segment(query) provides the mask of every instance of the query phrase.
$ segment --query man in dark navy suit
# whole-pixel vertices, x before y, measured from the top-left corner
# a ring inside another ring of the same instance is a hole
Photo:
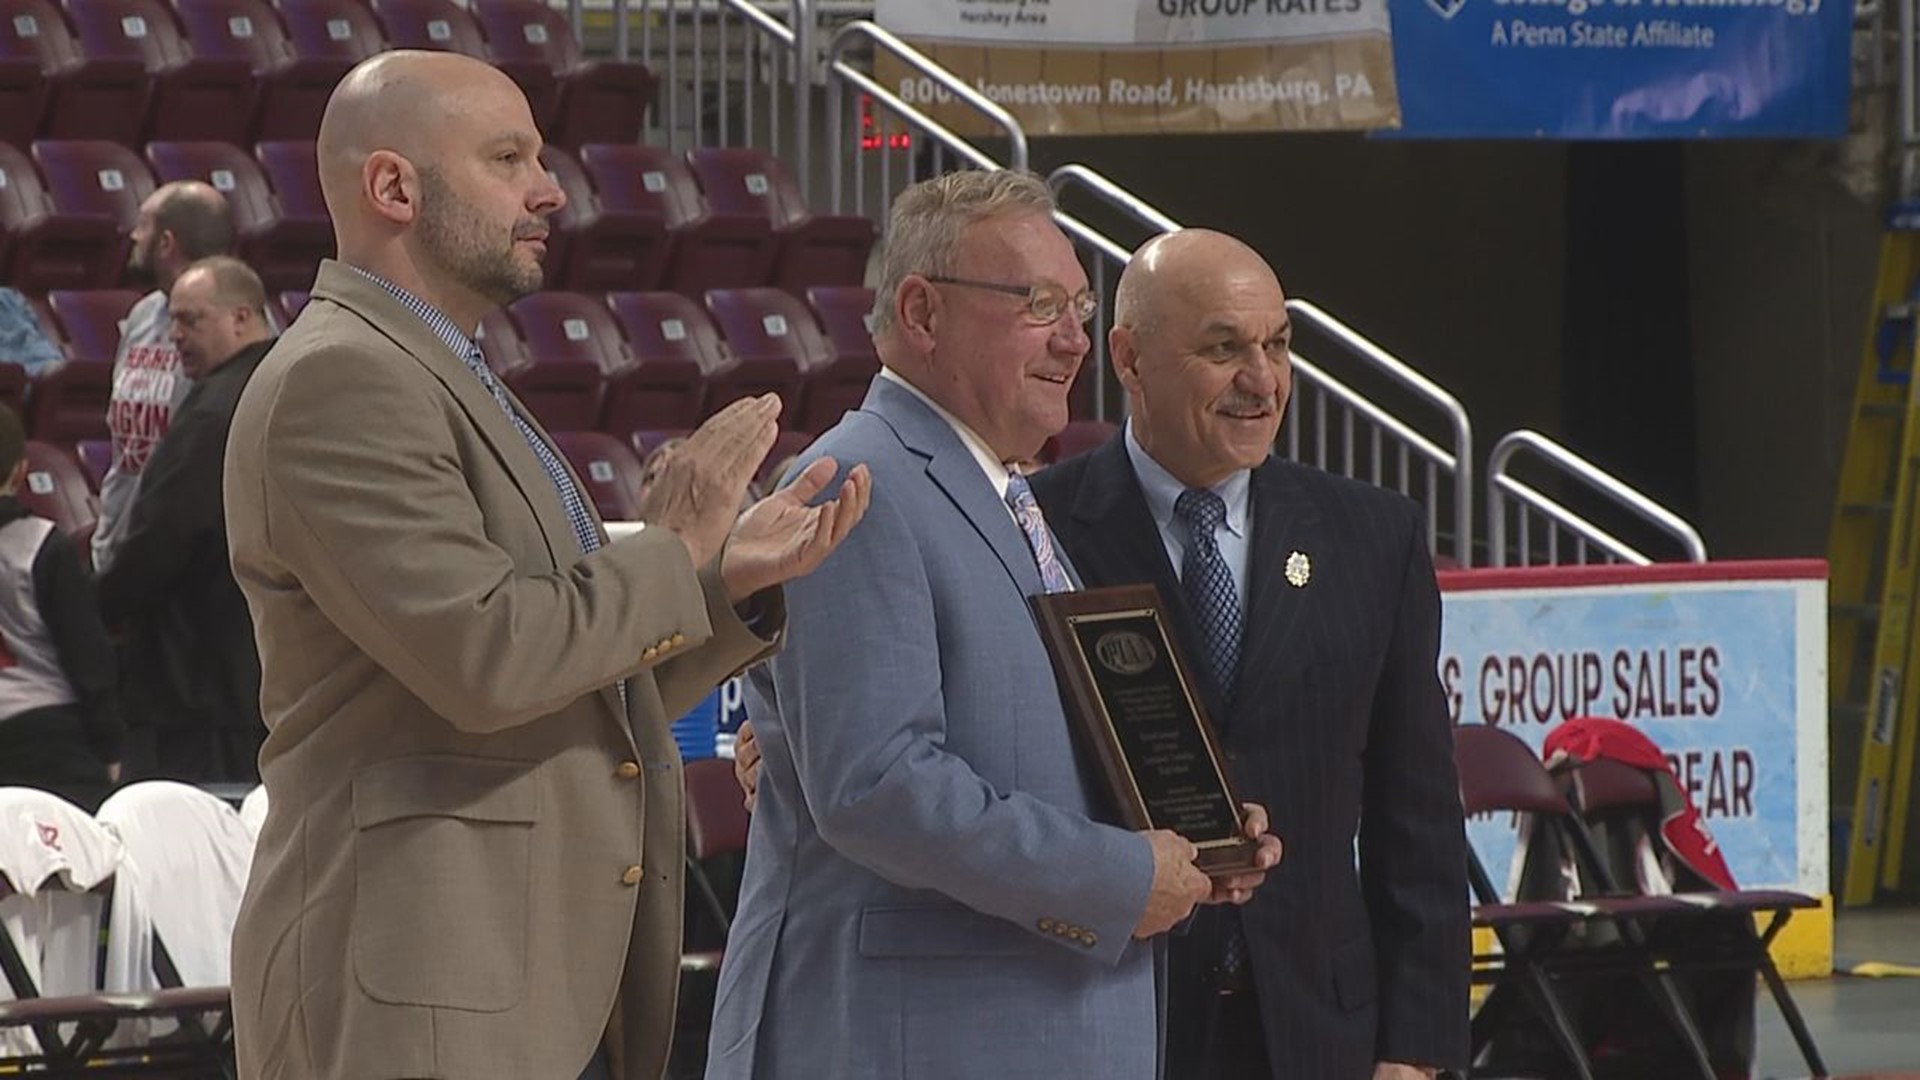
[[[1199,676],[1243,798],[1266,806],[1289,854],[1245,907],[1200,910],[1186,933],[1172,938],[1168,1080],[1402,1080],[1466,1065],[1469,940],[1464,830],[1447,715],[1436,671],[1440,608],[1421,510],[1402,496],[1269,455],[1290,394],[1290,324],[1280,283],[1259,253],[1223,233],[1187,229],[1157,237],[1136,254],[1119,283],[1109,355],[1129,398],[1131,421],[1108,444],[1032,478],[1047,519],[1090,587],[1149,581],[1158,586]]]
[[[1255,251],[1223,233],[1185,229],[1156,238],[1137,252],[1120,281],[1109,354],[1129,397],[1131,421],[1104,446],[1031,477],[1047,521],[1090,587],[1152,581],[1162,594],[1220,731],[1242,798],[1266,806],[1288,855],[1244,907],[1204,908],[1171,940],[1166,1080],[1415,1080],[1467,1064],[1469,918],[1464,829],[1446,710],[1436,672],[1441,610],[1421,510],[1403,496],[1270,456],[1290,391],[1289,318],[1277,276]],[[744,729],[736,766],[750,791],[757,749]]]

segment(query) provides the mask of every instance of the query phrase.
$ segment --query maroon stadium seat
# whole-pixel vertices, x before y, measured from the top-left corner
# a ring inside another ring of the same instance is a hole
[[[864,279],[868,257],[877,234],[874,224],[866,217],[812,214],[798,188],[779,159],[753,148],[702,148],[689,151],[688,158],[712,213],[724,217],[757,217],[767,219],[779,240],[778,259],[769,283],[799,295],[812,285],[859,285]]]
[[[683,159],[668,149],[628,144],[588,144],[580,149],[580,161],[595,185],[603,214],[622,213],[662,219],[673,238],[673,256],[662,286],[700,300],[707,289],[756,286],[766,283],[778,248],[767,219],[716,216],[709,213],[698,185]]]
[[[376,17],[360,0],[278,0],[279,11],[296,55],[305,60],[345,63],[349,67],[388,48],[384,31]],[[261,137],[313,139],[317,133],[317,126],[312,130],[299,134]]]
[[[335,56],[306,56],[297,51],[277,12],[263,0],[171,0],[197,57],[238,60],[247,64],[258,86],[256,114],[246,139],[314,138],[330,91],[352,66],[352,60]]]
[[[37,439],[26,443],[27,477],[16,495],[23,506],[32,513],[50,520],[63,532],[71,536],[89,535],[98,518],[99,503],[80,464],[64,449]]]
[[[41,0],[0,0],[0,142],[24,147],[38,136],[47,108],[50,92],[48,75],[67,64],[78,63],[78,51],[57,8]]]
[[[585,59],[564,15],[541,0],[475,0],[472,12],[484,30],[489,54],[495,63],[527,91],[530,99],[550,89],[558,78],[558,93],[547,116],[536,115],[546,141],[571,149],[591,142],[617,143],[637,141],[656,88],[656,80],[644,65],[636,62]]]
[[[138,223],[140,206],[156,187],[149,167],[131,150],[117,143],[98,140],[45,140],[32,144],[32,156],[57,211],[62,215],[103,217],[113,222],[116,231],[108,276],[79,283],[87,285],[118,285],[125,273],[131,233]]]
[[[542,161],[567,197],[567,205],[551,219],[553,230],[546,266],[548,287],[585,291],[644,290],[658,288],[668,269],[672,251],[667,219],[660,214],[615,210],[605,207],[585,171],[568,152],[550,144],[542,152]]]
[[[518,371],[531,363],[517,329],[504,310],[494,309],[482,318],[475,341],[479,346],[490,369],[497,374],[504,375]]]
[[[140,206],[156,187],[151,171],[134,151],[117,143],[98,140],[42,140],[32,145],[33,158],[57,209],[64,214],[100,215],[111,219],[122,234],[130,234],[139,221]]]
[[[267,179],[256,160],[236,145],[216,142],[154,142],[147,145],[147,157],[161,183],[195,178],[206,182],[227,196],[239,241],[239,256],[259,274],[270,291],[305,287],[312,284],[319,260],[333,254],[334,244],[331,226],[324,220],[282,218]]]
[[[24,153],[8,144],[0,143],[0,280],[23,290],[34,291],[55,288],[79,288],[116,282],[124,266],[124,244],[115,219],[103,214],[65,214],[57,208],[35,165]]]
[[[453,0],[373,0],[373,6],[393,47],[453,52],[490,61],[487,39],[474,15]],[[527,97],[534,119],[542,132],[547,131],[558,104],[559,92],[554,71],[546,63],[497,65],[518,83]]]
[[[870,319],[875,299],[874,291],[863,286],[814,286],[806,291],[808,303],[818,318],[837,360],[856,359],[878,363],[878,356],[872,336]]]
[[[74,448],[75,454],[85,473],[93,490],[98,493],[111,464],[112,444],[110,439],[86,439],[77,443]]]
[[[681,294],[670,292],[618,292],[608,295],[608,303],[624,331],[636,364],[608,381],[601,430],[623,437],[637,431],[693,428],[704,416],[705,380],[725,373],[738,363],[703,308]]]
[[[817,433],[834,426],[847,409],[857,409],[866,398],[866,387],[879,372],[879,356],[840,356],[827,339],[811,309],[790,292],[776,288],[740,288],[721,303],[739,305],[738,314],[720,318],[720,330],[743,361],[762,356],[791,356],[805,383],[798,416],[781,417],[781,427]],[[714,294],[708,294],[707,307],[714,307]]]
[[[142,61],[88,56],[62,10],[49,0],[0,0],[0,129],[5,141],[24,148],[34,137],[115,139],[130,144],[139,140],[150,100],[151,84]],[[21,83],[21,77],[32,74],[31,82]]]
[[[17,51],[6,38],[12,31],[0,23],[0,143],[25,146],[36,137],[45,114],[50,88],[38,60],[12,55]]]
[[[57,321],[68,355],[77,362],[111,364],[118,348],[122,323],[142,295],[131,290],[99,289],[95,290],[59,290],[48,293],[48,305]]]
[[[524,297],[506,309],[523,343],[528,363],[516,371],[502,373],[515,393],[548,430],[591,430],[599,423],[604,379],[634,363],[622,334],[610,311],[593,297],[565,292],[541,292]]]
[[[68,446],[84,439],[109,438],[106,419],[112,383],[111,363],[71,360],[59,367],[43,372],[32,380],[26,424],[29,435],[33,438]]]
[[[419,49],[453,52],[484,60],[488,58],[485,37],[478,23],[463,7],[449,0],[372,0],[372,7],[385,29],[387,39],[394,48]]]
[[[579,476],[601,517],[610,521],[636,521],[641,519],[642,462],[633,449],[618,439],[597,431],[552,432],[554,442]]]
[[[255,146],[255,156],[271,184],[282,221],[304,223],[302,227],[330,236],[332,227],[320,184],[315,144],[310,141],[266,141]]]
[[[255,102],[253,75],[246,60],[194,55],[171,9],[161,0],[66,0],[67,9],[88,58],[140,61],[153,83],[153,99],[141,138],[243,140],[248,136]]]
[[[709,379],[706,408],[712,412],[741,397],[769,392],[779,393],[783,403],[781,427],[795,430],[818,431],[804,400],[803,386],[810,375],[831,366],[831,353],[810,310],[790,294],[773,288],[713,289],[706,294],[706,305],[739,363],[725,374]]]

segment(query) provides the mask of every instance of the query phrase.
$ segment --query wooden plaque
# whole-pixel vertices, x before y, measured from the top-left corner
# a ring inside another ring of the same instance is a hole
[[[1243,832],[1244,810],[1224,762],[1219,740],[1194,685],[1191,668],[1169,629],[1160,596],[1151,583],[1040,595],[1030,599],[1059,680],[1066,716],[1099,771],[1125,826],[1136,829],[1171,829],[1199,847],[1198,867],[1210,875],[1224,876],[1252,869],[1256,846]]]

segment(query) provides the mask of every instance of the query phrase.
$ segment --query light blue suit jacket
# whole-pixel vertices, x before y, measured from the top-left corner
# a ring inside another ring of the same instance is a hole
[[[952,427],[905,388],[878,378],[862,406],[813,444],[801,464],[823,455],[871,467],[874,493],[866,518],[817,572],[787,586],[788,649],[754,674],[747,706],[765,757],[739,909],[726,949],[712,1032],[707,1080],[941,1080],[945,1078],[1153,1080],[1159,1033],[1152,945],[1130,939],[1152,882],[1152,851],[1139,834],[1093,820],[1099,804],[1077,759],[1050,666],[1024,598],[1042,590],[1038,570],[1021,531]]]

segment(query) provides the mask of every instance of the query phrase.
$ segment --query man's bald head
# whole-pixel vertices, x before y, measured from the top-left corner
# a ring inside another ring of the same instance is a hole
[[[380,54],[357,65],[334,90],[319,129],[317,146],[323,194],[334,223],[340,258],[404,289],[471,329],[488,310],[509,303],[541,285],[548,215],[564,206],[564,197],[538,160],[542,142],[524,94],[504,73],[478,60],[452,53],[400,50]]]
[[[316,141],[324,199],[336,223],[356,212],[362,168],[371,154],[379,150],[393,151],[418,167],[436,168],[456,125],[469,120],[476,104],[495,104],[502,94],[526,101],[509,77],[479,60],[456,53],[415,50],[394,50],[374,55],[351,70],[335,88],[326,107]]]
[[[1115,326],[1127,328],[1137,335],[1150,336],[1159,329],[1173,304],[1206,304],[1227,283],[1235,281],[1257,282],[1279,288],[1278,277],[1260,253],[1232,235],[1204,229],[1184,229],[1155,236],[1140,247],[1123,271],[1115,296]]]
[[[1108,336],[1112,365],[1129,396],[1134,434],[1150,455],[1188,487],[1211,487],[1237,470],[1248,469],[1264,459],[1278,430],[1291,389],[1290,323],[1278,277],[1258,252],[1236,238],[1207,230],[1182,230],[1155,237],[1134,254],[1117,287],[1115,324]]]
[[[236,238],[229,202],[221,192],[201,180],[181,180],[162,185],[144,200],[131,239],[129,265],[136,275],[149,278],[163,290],[170,288],[177,275],[190,263],[208,257],[230,253]]]

